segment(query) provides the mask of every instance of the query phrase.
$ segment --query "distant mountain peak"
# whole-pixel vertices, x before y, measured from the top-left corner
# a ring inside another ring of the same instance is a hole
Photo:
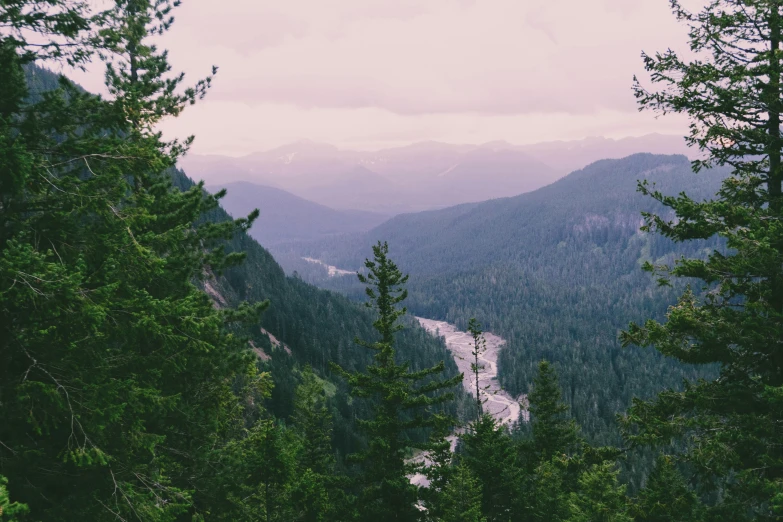
[[[484,143],[478,146],[477,148],[494,150],[511,149],[515,147],[514,145],[504,140],[495,140],[488,142]]]
[[[303,139],[262,152],[258,152],[245,156],[246,159],[263,158],[277,160],[287,164],[292,162],[297,156],[302,157],[314,157],[331,156],[339,153],[341,151],[335,146],[330,144]]]

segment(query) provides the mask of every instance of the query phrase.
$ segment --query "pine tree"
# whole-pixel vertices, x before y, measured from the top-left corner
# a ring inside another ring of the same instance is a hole
[[[556,456],[566,454],[575,450],[580,442],[579,430],[574,420],[568,417],[568,406],[562,402],[562,392],[559,386],[556,373],[548,361],[540,361],[538,369],[538,373],[534,380],[531,392],[528,396],[533,449],[537,463],[547,462]]]
[[[293,434],[273,419],[261,419],[250,428],[246,436],[231,442],[223,455],[228,459],[226,472],[231,475],[223,477],[221,486],[231,504],[231,508],[213,512],[214,517],[221,520],[285,521],[293,519],[295,507],[291,495],[294,488],[296,476],[296,452],[297,446]]]
[[[637,81],[635,91],[642,108],[688,115],[691,122],[688,143],[699,148],[704,158],[694,162],[694,171],[714,165],[728,165],[733,170],[714,199],[696,202],[686,195],[666,196],[644,183],[639,189],[663,204],[675,217],[645,214],[645,230],[654,230],[677,242],[721,236],[727,247],[701,258],[680,259],[674,266],[644,266],[648,270],[659,273],[661,284],[669,284],[671,276],[703,281],[698,288],[687,288],[664,322],[650,320],[642,325],[632,324],[622,337],[624,345],[652,346],[665,355],[689,364],[715,364],[721,369],[718,379],[686,383],[683,391],[667,390],[651,401],[636,400],[623,421],[627,439],[634,444],[667,445],[673,438],[688,442],[681,457],[701,475],[703,486],[725,491],[723,504],[760,520],[779,519],[783,489],[783,449],[778,443],[783,437],[783,352],[779,346],[783,337],[783,226],[781,109],[782,0],[713,0],[698,12],[689,12],[676,0],[671,1],[676,17],[688,26],[691,51],[698,57],[686,61],[670,50],[653,56],[643,55],[645,66],[658,90],[649,90]]]
[[[625,494],[625,486],[619,484],[617,478],[618,473],[613,463],[605,462],[606,463],[593,465],[580,476],[578,492],[571,493],[569,503],[570,513],[569,522],[630,522],[634,520],[627,514],[628,500]]]
[[[339,512],[346,507],[347,500],[342,494],[340,481],[335,468],[335,458],[332,446],[332,414],[328,407],[323,381],[314,374],[309,366],[302,371],[302,380],[296,390],[293,413],[291,417],[293,429],[297,431],[301,441],[297,457],[297,475],[292,498],[293,506],[300,512],[297,519],[307,522],[316,522],[330,520],[341,520]]]
[[[41,167],[43,160],[54,156],[57,151],[52,134],[61,136],[74,126],[85,121],[79,116],[84,98],[76,95],[69,110],[53,95],[35,111],[31,111],[29,100],[39,93],[28,92],[24,70],[37,60],[64,61],[75,67],[82,67],[95,50],[88,42],[93,35],[93,17],[87,4],[60,0],[43,2],[39,0],[8,0],[0,4],[0,27],[4,28],[0,38],[0,76],[3,80],[0,84],[0,248],[4,247],[10,239],[24,227],[21,222],[29,210],[39,208],[38,201],[31,201],[31,196],[36,196],[52,188],[51,179],[42,177]]]
[[[231,436],[240,430],[245,410],[241,395],[252,395],[260,380],[245,342],[232,332],[231,322],[257,317],[263,305],[219,312],[196,284],[204,276],[241,261],[241,256],[225,256],[219,243],[248,228],[253,219],[199,225],[201,215],[217,206],[217,198],[203,194],[200,186],[184,193],[174,189],[164,172],[184,149],[182,143],[164,143],[151,128],[160,118],[176,114],[203,92],[198,88],[175,95],[179,82],[160,79],[170,70],[164,54],[144,43],[151,32],[160,33],[168,26],[168,8],[162,3],[118,2],[110,12],[101,14],[99,26],[84,22],[91,38],[59,51],[53,43],[50,56],[66,56],[71,62],[98,48],[105,59],[138,53],[137,78],[133,80],[133,60],[117,60],[107,76],[111,94],[107,100],[88,94],[63,80],[56,92],[39,93],[31,103],[19,98],[24,90],[17,85],[0,104],[7,109],[1,160],[18,178],[3,177],[4,199],[0,209],[0,381],[4,422],[0,424],[0,459],[20,501],[28,504],[36,520],[170,520],[209,509],[212,460]],[[77,2],[3,2],[0,12],[3,21],[20,4],[32,9],[30,16],[19,18],[28,28],[57,31],[74,23],[67,9]],[[4,38],[0,69],[14,71],[9,77],[16,83],[29,53]],[[57,12],[61,12],[47,22],[47,12]]]
[[[581,438],[575,421],[569,418],[567,405],[562,402],[562,394],[554,368],[546,361],[541,361],[528,397],[530,420],[527,425],[519,426],[518,431],[524,436],[517,442],[517,451],[521,466],[525,469],[523,484],[517,497],[515,510],[527,513],[529,519],[537,521],[564,520],[568,518],[567,505],[568,495],[576,490],[578,479],[588,462],[594,460],[584,455],[591,450]]]
[[[443,511],[435,520],[446,522],[486,522],[481,510],[482,488],[479,482],[472,474],[469,468],[463,464],[455,466],[453,474],[443,492],[442,499]]]
[[[484,367],[479,361],[481,357],[486,350],[486,343],[481,326],[475,318],[470,318],[468,326],[468,331],[471,335],[473,339],[473,348],[470,354],[474,356],[474,360],[471,364],[471,370],[474,375],[477,412],[477,421],[483,414],[483,403],[485,402],[481,397],[480,381],[479,376]]]
[[[554,460],[541,463],[528,478],[525,489],[519,493],[528,502],[520,508],[529,514],[526,519],[537,522],[558,522],[568,520],[570,515],[569,506],[568,489],[564,478],[567,468],[563,463]]]
[[[368,448],[354,456],[352,460],[361,463],[362,470],[358,485],[361,489],[360,506],[361,520],[376,522],[418,520],[420,513],[416,506],[417,494],[407,477],[408,467],[405,462],[406,452],[411,449],[411,442],[404,435],[413,428],[433,427],[436,420],[429,408],[453,399],[453,393],[439,393],[462,382],[462,374],[446,380],[432,379],[444,371],[444,363],[418,371],[411,371],[407,362],[397,363],[393,336],[403,327],[397,322],[407,311],[397,306],[408,296],[404,286],[408,279],[388,256],[388,245],[380,242],[373,247],[374,259],[366,261],[367,275],[359,274],[360,281],[367,285],[368,306],[378,313],[373,325],[378,333],[378,340],[374,342],[357,339],[357,344],[375,352],[373,363],[363,372],[349,372],[335,365],[334,369],[346,379],[355,397],[372,399],[374,412],[372,419],[359,419],[359,426],[367,436]]]
[[[453,446],[451,438],[455,422],[450,417],[443,415],[436,415],[436,422],[431,431],[430,439],[424,449],[421,473],[425,475],[428,481],[427,487],[422,489],[420,493],[423,504],[427,511],[428,518],[435,520],[439,519],[443,514],[444,506],[444,492],[455,472],[454,461]]]
[[[695,492],[690,489],[670,458],[662,456],[657,459],[656,465],[649,477],[645,486],[633,501],[631,511],[636,521],[641,522],[699,522],[705,520],[705,509]]]
[[[313,471],[319,474],[326,474],[333,471],[335,460],[331,444],[332,432],[332,416],[327,404],[324,389],[324,382],[316,376],[311,367],[307,366],[302,372],[302,381],[296,389],[294,403],[294,411],[291,418],[293,427],[300,433],[303,441],[303,448],[299,460],[302,467]]]
[[[461,439],[462,445],[461,461],[466,465],[482,486],[482,512],[490,522],[513,519],[512,510],[520,483],[520,473],[512,439],[504,426],[498,424],[490,414],[484,414],[478,421],[471,424]]]

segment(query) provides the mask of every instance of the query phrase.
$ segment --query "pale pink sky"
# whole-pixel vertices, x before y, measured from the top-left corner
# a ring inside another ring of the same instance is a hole
[[[193,81],[215,64],[221,67],[208,98],[162,126],[167,136],[197,134],[193,152],[241,155],[301,139],[323,141],[347,148],[372,149],[423,140],[475,143],[501,139],[515,143],[575,139],[597,135],[620,137],[653,132],[683,134],[686,128],[683,118],[638,113],[630,87],[634,73],[644,75],[639,52],[684,48],[685,27],[675,22],[667,0],[281,0],[185,0],[175,13],[176,23],[161,45],[168,47],[175,70],[184,70]]]

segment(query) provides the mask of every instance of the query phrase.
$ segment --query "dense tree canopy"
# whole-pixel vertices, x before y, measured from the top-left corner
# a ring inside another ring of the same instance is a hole
[[[676,16],[690,27],[691,46],[698,58],[686,62],[670,51],[644,59],[656,89],[635,85],[641,106],[691,116],[690,142],[706,153],[693,167],[722,166],[685,185],[689,194],[665,195],[683,187],[684,158],[643,155],[594,165],[529,196],[398,218],[373,232],[387,234],[414,275],[410,282],[390,256],[388,243],[376,243],[359,277],[367,308],[285,275],[269,254],[246,235],[259,213],[233,220],[218,205],[223,194],[210,195],[175,168],[193,139],[165,141],[156,126],[205,96],[215,72],[188,86],[151,39],[166,35],[178,1],[114,0],[101,12],[91,3],[62,0],[4,0],[0,10],[0,521],[142,520],[539,522],[777,520],[783,518],[783,455],[781,451],[783,292],[783,140],[780,134],[783,0],[712,0],[697,14],[671,1]],[[482,410],[478,381],[484,344],[480,322],[510,339],[501,356],[501,381],[514,392],[526,392],[531,422],[506,426]],[[471,399],[441,340],[428,335],[404,314],[409,287],[416,312],[455,321],[473,336]],[[108,95],[101,98],[37,66],[47,63],[105,67]],[[618,322],[654,317],[622,333],[622,344],[652,346],[658,351],[620,350],[616,337]],[[611,419],[637,394],[621,423],[624,448],[596,445],[618,441]],[[331,254],[347,262],[356,256],[350,239]],[[660,293],[637,273],[640,265],[659,275]],[[638,178],[645,203],[625,189]],[[639,210],[644,211],[644,229],[661,235],[637,233]],[[657,454],[648,467],[625,461]],[[664,315],[664,304],[678,291],[683,295]],[[425,478],[426,490],[410,482],[415,471]]]
[[[730,166],[731,172],[714,198],[701,202],[686,194],[670,198],[643,183],[639,188],[669,209],[674,216],[646,213],[646,228],[679,242],[718,236],[725,239],[729,251],[713,251],[708,256],[684,257],[673,264],[646,264],[647,269],[660,274],[663,285],[673,277],[698,279],[700,284],[687,288],[664,321],[633,324],[623,336],[624,343],[652,346],[665,355],[687,363],[720,365],[719,379],[689,382],[683,391],[667,390],[651,401],[636,401],[624,421],[627,437],[634,443],[666,446],[675,438],[686,445],[677,455],[700,479],[704,490],[723,497],[712,510],[730,519],[778,520],[782,515],[783,472],[781,391],[783,384],[783,247],[783,215],[780,117],[782,104],[781,79],[782,2],[778,0],[714,0],[697,12],[689,12],[677,1],[671,2],[676,16],[688,26],[691,48],[699,58],[684,61],[673,51],[643,57],[654,87],[649,89],[639,82],[635,90],[642,107],[658,111],[685,113],[691,120],[690,142],[705,152],[705,158],[694,163],[696,171],[713,164]]]

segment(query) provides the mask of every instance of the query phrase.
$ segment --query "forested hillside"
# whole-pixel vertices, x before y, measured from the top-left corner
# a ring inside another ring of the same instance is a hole
[[[207,186],[207,190],[214,192],[226,188],[228,194],[220,201],[223,208],[233,216],[247,215],[258,207],[260,214],[260,222],[254,225],[249,232],[251,236],[267,248],[284,242],[308,240],[348,233],[364,232],[386,221],[390,216],[372,212],[345,210],[337,210],[309,201],[277,188],[245,182],[234,182],[220,185]]]
[[[218,305],[235,306],[241,302],[270,302],[255,330],[251,327],[255,347],[261,350],[263,367],[271,370],[275,385],[272,394],[272,411],[281,418],[287,417],[292,410],[298,371],[308,364],[319,374],[340,383],[331,376],[330,364],[335,363],[352,370],[367,366],[371,355],[357,348],[354,339],[373,339],[373,315],[366,309],[333,292],[322,290],[295,277],[287,277],[272,256],[247,233],[241,233],[229,242],[229,251],[245,253],[245,260],[240,266],[229,269],[215,281],[207,284]],[[398,349],[401,357],[410,361],[413,369],[423,369],[444,360],[449,377],[457,374],[457,368],[441,341],[430,336],[411,320],[398,337]],[[336,424],[335,441],[341,452],[357,450],[355,418],[359,415],[358,403],[350,404],[346,387],[338,386],[332,403],[333,411],[340,419]],[[193,182],[180,171],[173,171],[175,185],[184,191],[193,186]],[[231,218],[223,209],[217,208],[206,217],[211,221],[222,222]],[[283,345],[275,346],[266,332]],[[254,226],[264,226],[260,219]]]
[[[355,347],[354,338],[372,338],[372,316],[366,310],[338,294],[320,289],[295,277],[288,277],[270,254],[252,237],[254,229],[262,229],[267,226],[261,216],[249,231],[239,233],[227,244],[229,252],[243,253],[246,259],[240,266],[229,269],[219,277],[209,279],[203,284],[218,306],[235,306],[242,302],[270,302],[257,327],[249,329],[255,346],[262,352],[261,363],[272,370],[276,385],[272,394],[273,410],[283,418],[291,413],[297,370],[309,364],[322,375],[330,375],[329,363],[333,362],[352,369],[366,365],[371,358]],[[401,332],[399,349],[405,358],[411,361],[414,368],[423,368],[444,360],[450,376],[456,374],[456,366],[441,342],[428,335],[412,321],[407,321],[411,328]],[[31,66],[25,69],[32,97],[39,98],[41,93],[54,89],[58,86],[58,75],[40,67]],[[345,403],[347,397],[343,388],[335,399],[335,406],[340,403],[346,416],[338,425],[345,433],[352,434],[355,414]],[[183,191],[193,188],[195,184],[182,170],[172,169],[170,173],[174,186]],[[248,215],[255,207],[241,206],[235,201],[244,199],[241,194],[230,198],[236,219]],[[232,217],[221,207],[210,211],[203,219],[213,222],[227,222]],[[337,434],[340,446],[348,447],[356,442]],[[242,183],[231,187],[239,194],[246,189]],[[268,334],[283,345],[273,345]],[[346,214],[345,222],[353,218]],[[384,219],[373,216],[378,222]]]
[[[270,305],[261,316],[259,323],[248,327],[246,331],[252,338],[252,346],[257,349],[261,365],[272,372],[275,384],[271,396],[270,409],[283,419],[292,413],[295,386],[299,383],[299,371],[308,364],[320,375],[332,379],[329,363],[337,363],[352,370],[364,366],[370,361],[369,355],[357,349],[354,338],[371,338],[373,317],[368,311],[338,294],[320,289],[295,277],[288,277],[270,254],[252,237],[254,229],[263,229],[266,225],[261,216],[247,232],[241,232],[228,242],[226,251],[245,254],[244,262],[239,266],[231,268],[218,277],[210,277],[202,284],[218,307],[232,307],[244,302],[258,303],[269,301]],[[410,328],[400,333],[399,351],[417,370],[444,360],[449,376],[457,373],[456,365],[441,342],[429,335],[413,321],[406,321]],[[349,406],[346,388],[335,388],[332,406],[334,414],[342,417],[335,433],[335,442],[342,452],[354,451],[358,445],[355,423],[357,405]],[[58,75],[40,67],[32,66],[25,69],[32,97],[38,99],[42,93],[58,88]],[[195,183],[181,170],[173,169],[168,171],[176,188],[184,192],[193,188]],[[229,221],[232,217],[220,206],[208,212],[203,220],[219,223]],[[256,207],[241,206],[242,195],[231,197],[235,217],[240,218],[251,213]],[[246,188],[241,183],[231,187],[240,194]]]
[[[0,91],[3,119],[1,148],[0,263],[2,322],[0,397],[4,420],[0,425],[0,516],[23,516],[32,504],[35,519],[116,518],[127,512],[141,520],[171,520],[184,511],[209,510],[210,496],[219,494],[228,520],[259,509],[268,515],[275,506],[268,497],[252,508],[235,497],[247,477],[217,478],[222,472],[232,473],[229,463],[263,431],[266,449],[291,453],[274,455],[284,475],[259,477],[261,484],[304,485],[294,473],[298,432],[284,429],[286,420],[297,425],[313,405],[301,398],[304,388],[318,404],[326,462],[345,467],[344,456],[367,447],[358,422],[376,407],[376,397],[350,397],[348,383],[332,371],[359,372],[372,362],[372,353],[355,342],[376,343],[375,313],[338,295],[286,276],[277,263],[247,232],[259,213],[231,218],[206,191],[173,166],[172,158],[186,150],[179,142],[163,142],[148,126],[160,115],[176,113],[206,90],[207,80],[177,96],[164,89],[154,74],[141,79],[113,68],[108,80],[120,101],[107,102],[36,64],[34,60],[57,55],[24,51],[24,39],[1,47],[0,65],[12,75]],[[460,376],[444,345],[409,319],[398,318],[407,328],[395,332],[394,349],[412,372],[426,371],[425,386],[439,373],[447,383]],[[127,26],[144,35],[162,6],[116,6],[105,14],[123,22],[106,28],[101,37],[135,41]],[[426,441],[426,422],[398,432],[407,448]],[[465,402],[461,387],[449,401],[432,405],[431,413],[456,414]],[[145,46],[143,67],[151,71],[166,70],[166,57]],[[124,495],[124,506],[107,507],[110,483]],[[89,27],[80,6],[62,5],[68,15]],[[26,504],[9,503],[2,474],[11,479],[16,497]],[[0,20],[28,20],[23,13],[2,8]],[[69,488],[58,486],[60,476],[68,476]],[[153,504],[145,505],[145,490],[153,494]],[[138,58],[134,50],[111,50]],[[405,408],[408,419],[421,408]],[[36,242],[46,241],[45,251],[38,251]]]
[[[0,1],[0,518],[4,522],[234,522],[770,522],[783,520],[783,296],[783,0],[714,0],[695,13],[671,0],[675,16],[687,25],[690,48],[699,60],[683,60],[673,51],[642,55],[651,86],[635,77],[633,91],[642,108],[687,115],[698,160],[649,154],[599,161],[533,193],[394,218],[365,234],[287,248],[288,260],[305,253],[359,273],[320,279],[364,304],[312,287],[299,273],[290,277],[247,232],[264,221],[257,210],[233,218],[219,205],[226,192],[211,193],[176,168],[195,138],[169,138],[159,127],[208,95],[217,67],[192,82],[172,66],[163,43],[179,0],[119,0],[102,3],[61,0]],[[444,344],[413,325],[406,305],[415,313],[457,322],[467,333],[445,327],[465,375],[446,356]],[[96,96],[39,65],[97,70],[105,80],[105,95]],[[488,328],[510,340],[502,354],[500,379],[510,391],[527,393],[523,413],[510,395],[494,395],[498,339],[484,334]],[[486,146],[501,179],[514,172],[518,156]],[[455,165],[450,172],[469,186],[475,171]],[[313,155],[330,155],[330,146],[307,145]],[[488,152],[448,147],[471,159]],[[371,183],[356,190],[365,195],[385,186]],[[281,170],[317,180],[316,172]],[[317,277],[317,262],[303,276]]]
[[[500,380],[514,394],[527,392],[538,360],[546,359],[556,363],[572,411],[589,434],[604,442],[618,440],[613,416],[628,407],[632,397],[648,397],[667,386],[678,386],[683,377],[694,378],[704,372],[673,363],[651,351],[620,348],[616,333],[630,321],[650,316],[661,317],[677,292],[656,287],[655,280],[641,271],[643,261],[670,261],[677,255],[702,255],[719,244],[714,241],[675,245],[670,240],[638,231],[643,222],[641,212],[659,209],[661,205],[637,192],[637,180],[647,180],[668,195],[684,191],[698,200],[714,195],[726,173],[723,169],[694,174],[686,157],[639,154],[620,160],[601,160],[540,190],[515,197],[396,217],[362,236],[301,246],[300,254],[315,257],[344,269],[359,269],[362,251],[381,237],[399,248],[399,264],[410,273],[411,309],[416,315],[452,321],[464,329],[470,317],[479,317],[486,328],[509,340],[500,357]],[[320,284],[362,297],[350,278],[327,278],[322,275]]]

